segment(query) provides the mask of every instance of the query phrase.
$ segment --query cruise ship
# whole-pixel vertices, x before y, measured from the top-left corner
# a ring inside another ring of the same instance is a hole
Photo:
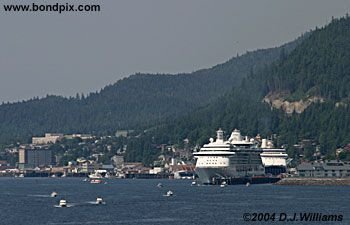
[[[195,170],[198,176],[199,182],[203,184],[220,184],[220,182],[232,183],[253,183],[255,178],[265,178],[265,173],[260,154],[262,153],[262,149],[258,147],[258,143],[253,140],[248,140],[248,137],[243,138],[239,130],[235,129],[231,134],[228,140],[225,140],[223,130],[219,128],[215,142],[213,138],[208,139],[210,143],[204,145],[199,151],[194,153],[194,157],[196,158],[196,166]]]
[[[281,148],[274,148],[272,141],[266,139],[262,139],[262,143],[261,145],[262,151],[261,156],[262,162],[265,168],[265,173],[271,175],[276,176],[286,172],[287,166],[286,159],[288,158],[288,154],[287,154],[285,149]]]

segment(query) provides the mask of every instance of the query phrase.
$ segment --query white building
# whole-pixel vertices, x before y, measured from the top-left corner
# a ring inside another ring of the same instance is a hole
[[[45,137],[32,137],[32,144],[37,145],[42,145],[53,144],[62,139],[63,138],[63,134],[57,133],[47,133],[46,132]]]

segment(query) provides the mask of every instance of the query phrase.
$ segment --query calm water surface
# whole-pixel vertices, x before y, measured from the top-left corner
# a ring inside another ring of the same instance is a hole
[[[87,182],[83,182],[81,178],[0,178],[0,225],[72,225],[87,224],[91,225],[98,224],[147,224],[151,225],[164,224],[236,224],[240,225],[259,224],[321,224],[346,225],[350,224],[350,187],[315,186],[304,187],[298,186],[252,185],[248,187],[240,185],[223,188],[216,186],[191,186],[191,181],[173,180],[124,180],[110,179],[107,184],[91,184]],[[280,213],[285,213],[291,216],[295,213],[303,213],[305,212],[342,215],[344,219],[340,222],[284,222],[278,221]],[[243,220],[244,213],[260,213],[276,213],[276,220],[265,222]],[[59,208],[55,207],[62,197],[73,206],[68,208]],[[98,205],[90,204],[99,196],[103,197],[106,205]],[[166,197],[162,196],[170,189],[174,192],[174,197]],[[52,191],[58,192],[58,197],[54,198],[48,197]],[[163,183],[163,188],[156,187],[159,182]]]

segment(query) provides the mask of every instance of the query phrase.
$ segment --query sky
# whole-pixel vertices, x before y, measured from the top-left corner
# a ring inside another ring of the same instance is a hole
[[[98,91],[105,86],[137,72],[148,73],[173,73],[190,72],[222,63],[234,56],[253,50],[278,46],[289,41],[314,28],[323,26],[331,21],[332,15],[336,18],[343,16],[350,11],[350,0],[344,0],[194,0],[68,0],[0,0],[0,102],[14,102],[51,94],[67,96],[73,96],[77,93],[86,93]],[[52,12],[4,12],[3,4],[53,4],[57,2],[73,4],[100,4],[101,12],[68,12],[59,14]]]

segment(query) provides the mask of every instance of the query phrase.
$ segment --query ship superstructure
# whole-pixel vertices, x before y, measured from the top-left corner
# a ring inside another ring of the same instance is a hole
[[[214,182],[219,179],[228,180],[260,176],[264,176],[265,172],[260,155],[262,151],[254,140],[249,140],[248,137],[243,138],[241,135],[239,130],[235,129],[231,134],[228,140],[225,140],[223,130],[219,129],[217,133],[216,141],[212,138],[209,139],[209,143],[204,145],[199,152],[194,153],[194,155],[197,160],[195,169],[201,183],[208,184],[216,183]]]
[[[262,162],[265,168],[265,172],[266,174],[275,175],[279,175],[283,173],[286,173],[287,165],[286,160],[288,156],[285,149],[283,148],[274,148],[274,147],[271,140],[263,139],[262,138],[262,142],[261,146],[262,150],[261,156]]]

